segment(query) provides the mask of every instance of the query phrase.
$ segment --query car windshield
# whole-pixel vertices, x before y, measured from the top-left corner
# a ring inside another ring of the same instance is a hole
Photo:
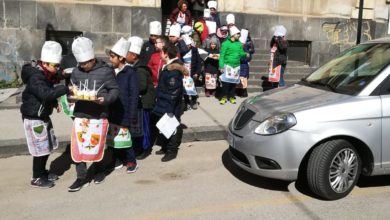
[[[302,80],[307,85],[330,90],[334,92],[352,95],[356,95],[358,93],[386,67],[390,62],[390,44],[386,43],[374,43],[370,44],[362,44],[345,51]]]

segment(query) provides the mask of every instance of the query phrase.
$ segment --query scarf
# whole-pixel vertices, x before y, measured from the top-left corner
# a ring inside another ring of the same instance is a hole
[[[54,73],[51,72],[43,66],[42,62],[39,62],[38,65],[39,69],[43,72],[47,80],[52,84],[57,84],[61,81],[60,80],[57,75],[58,74]]]

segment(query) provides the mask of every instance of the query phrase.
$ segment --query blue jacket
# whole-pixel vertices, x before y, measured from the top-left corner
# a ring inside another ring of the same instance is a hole
[[[253,43],[249,37],[248,38],[244,46],[243,50],[251,56],[249,58],[245,57],[246,58],[241,58],[240,65],[240,76],[243,77],[249,77],[250,68],[249,66],[249,62],[250,62],[252,58],[252,54],[255,52]]]
[[[156,102],[153,112],[160,116],[164,115],[166,113],[173,113],[179,121],[182,113],[181,108],[182,99],[184,87],[183,89],[183,75],[186,71],[185,68],[180,61],[176,60],[170,64],[166,65],[162,70],[159,76],[159,79],[157,87]]]
[[[139,83],[138,75],[134,67],[127,65],[116,75],[116,80],[118,84],[120,93],[118,98],[110,107],[110,112],[109,121],[116,124],[121,126],[130,127],[131,121],[137,118],[137,111],[140,102],[139,97]]]

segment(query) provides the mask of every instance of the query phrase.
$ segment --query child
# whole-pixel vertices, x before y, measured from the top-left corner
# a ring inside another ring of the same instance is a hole
[[[220,100],[220,104],[223,105],[229,100],[231,104],[236,104],[235,93],[236,83],[237,85],[240,81],[239,77],[240,59],[249,55],[245,53],[240,42],[239,43],[240,32],[236,26],[232,26],[230,29],[230,38],[223,43],[221,48],[219,64],[219,68],[223,73],[220,77],[222,84],[222,97]]]
[[[205,81],[205,93],[206,97],[210,97],[211,95],[215,95],[215,91],[217,87],[217,79],[219,72],[218,65],[220,52],[219,50],[220,46],[218,37],[214,35],[209,39],[209,43],[208,45],[207,43],[205,48],[208,53],[209,54],[204,63]]]
[[[157,122],[166,114],[170,117],[175,117],[179,122],[182,114],[181,103],[182,105],[183,85],[183,76],[188,75],[187,71],[177,57],[177,51],[174,45],[168,43],[162,48],[161,57],[166,63],[162,69],[159,79],[157,88],[156,103],[151,115],[151,124],[153,124],[151,136],[152,137],[151,144],[153,144],[157,139],[161,139],[163,143],[160,150],[155,153],[159,155],[165,154],[161,161],[166,162],[173,160],[177,157],[178,150],[182,140],[183,130],[181,126],[179,125],[174,133],[168,139],[159,132],[156,126]]]
[[[69,89],[65,86],[61,85],[54,87],[53,85],[59,82],[56,75],[62,56],[62,49],[60,44],[54,41],[46,41],[42,47],[41,58],[36,64],[27,64],[22,67],[22,81],[27,85],[22,94],[22,100],[21,111],[28,148],[30,153],[33,157],[33,176],[30,184],[32,187],[43,188],[50,188],[54,186],[54,182],[57,178],[50,178],[45,168],[49,155],[53,149],[58,148],[58,142],[54,134],[53,127],[50,117],[54,108],[58,107],[57,99],[61,96],[69,93]]]
[[[197,99],[198,97],[195,85],[195,82],[199,79],[201,72],[202,59],[201,58],[198,50],[196,47],[192,46],[193,42],[191,38],[187,35],[183,35],[183,38],[190,51],[182,58],[184,65],[190,73],[190,77],[185,77],[184,81],[185,93],[184,97],[185,105],[185,109],[191,109],[196,110],[198,107]]]
[[[132,144],[132,140],[130,132],[130,128],[132,120],[137,117],[138,97],[139,92],[138,85],[138,76],[132,66],[126,64],[126,58],[130,45],[128,41],[123,38],[121,38],[113,47],[109,52],[110,60],[116,72],[116,78],[119,88],[119,97],[110,107],[110,111],[109,120],[110,124],[108,134],[107,145],[114,147],[114,155],[116,160],[120,160],[119,161],[114,168],[119,169],[125,164],[127,167],[127,173],[132,173],[136,171],[137,167],[134,150]]]
[[[240,97],[246,97],[248,96],[247,89],[249,75],[250,71],[249,62],[251,61],[252,55],[254,52],[254,46],[249,34],[249,31],[246,29],[242,29],[241,32],[240,43],[241,41],[244,50],[248,55],[249,53],[249,57],[247,57],[241,58],[240,67],[240,85],[239,83],[236,90],[236,94]]]
[[[89,181],[87,178],[87,167],[86,162],[92,162],[96,169],[94,173],[94,183],[99,184],[103,182],[105,178],[104,165],[101,161],[103,157],[108,125],[108,121],[109,105],[113,103],[117,98],[119,94],[119,90],[118,85],[115,79],[115,75],[114,70],[102,61],[95,58],[93,43],[90,39],[83,37],[79,37],[74,40],[72,44],[72,51],[78,63],[78,68],[74,68],[71,77],[71,82],[75,85],[81,85],[78,91],[94,91],[96,100],[92,101],[82,100],[77,101],[74,110],[75,117],[72,131],[71,144],[71,152],[72,158],[76,165],[77,178],[73,184],[68,188],[68,192],[75,192],[89,185]]]

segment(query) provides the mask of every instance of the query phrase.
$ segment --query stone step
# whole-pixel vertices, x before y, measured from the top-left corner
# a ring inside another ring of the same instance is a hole
[[[308,74],[314,71],[316,69],[314,68],[303,66],[287,66],[286,71],[286,73],[295,73]],[[251,65],[250,68],[250,72],[259,73],[268,73],[268,67],[266,66],[259,66]]]
[[[256,53],[252,55],[252,59],[255,60],[269,60],[270,58],[270,54],[264,54]]]
[[[269,60],[257,60],[253,59],[250,61],[250,65],[257,66],[264,66],[268,67],[269,63]],[[288,67],[292,66],[296,66],[309,67],[307,64],[306,66],[304,62],[296,61],[287,61],[287,65]]]

